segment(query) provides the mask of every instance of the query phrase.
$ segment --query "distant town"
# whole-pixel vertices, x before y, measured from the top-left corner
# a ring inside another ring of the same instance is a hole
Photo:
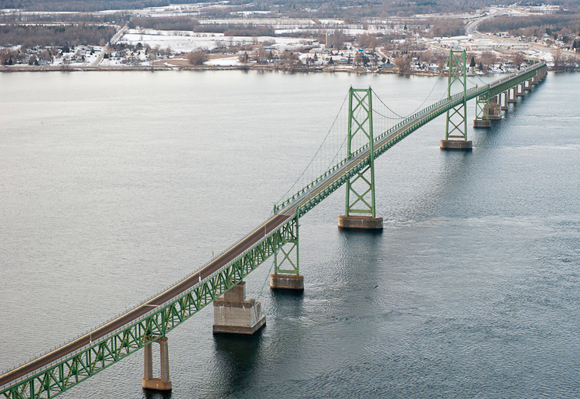
[[[510,73],[525,64],[541,60],[546,61],[552,70],[571,71],[580,69],[580,24],[578,15],[558,5],[525,6],[521,5],[493,6],[456,14],[445,13],[376,17],[320,18],[314,12],[312,17],[283,15],[275,10],[256,9],[250,5],[240,6],[225,2],[180,4],[130,10],[105,10],[89,12],[33,11],[7,8],[0,10],[0,71],[159,70],[247,69],[274,70],[293,72],[342,72],[365,73],[436,74],[443,72],[450,48],[466,49],[471,74]]]

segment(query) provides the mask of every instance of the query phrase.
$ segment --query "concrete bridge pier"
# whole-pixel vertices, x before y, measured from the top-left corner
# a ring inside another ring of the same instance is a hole
[[[274,290],[285,290],[304,291],[304,278],[302,275],[286,274],[270,274],[270,288]]]
[[[342,229],[354,229],[377,230],[383,230],[383,217],[359,216],[350,216],[342,215],[338,217],[338,227]]]
[[[536,77],[535,78],[537,83],[540,83],[546,78],[547,74],[547,68],[545,67],[538,69],[536,73]]]
[[[508,101],[507,103],[508,96],[508,92],[506,91],[502,93],[501,92],[499,96],[500,102],[500,109],[505,111],[508,110]],[[501,100],[503,96],[503,103]]]
[[[440,140],[440,149],[443,150],[450,150],[467,151],[471,151],[472,149],[472,141],[462,140]]]
[[[253,299],[246,299],[245,281],[242,281],[224,294],[224,296],[214,300],[213,304],[214,308],[214,317],[213,334],[219,333],[245,335],[252,335],[266,324],[266,317],[262,315],[261,304]]]
[[[501,119],[501,96],[495,96],[486,101],[477,100],[478,102],[476,105],[476,117],[473,124],[474,128],[487,128],[491,127],[491,120],[497,120]]]
[[[515,91],[516,89],[516,96],[519,97],[523,97],[525,93],[524,92],[524,84],[519,84],[518,86],[517,84]]]
[[[495,96],[489,100],[488,111],[488,116],[490,120],[500,120],[501,118],[501,111],[500,98],[499,96]]]
[[[512,103],[514,104],[517,103],[516,92],[516,87],[514,87],[509,89],[508,88],[506,102],[507,104]]]
[[[491,120],[487,119],[474,119],[473,123],[474,121],[473,127],[476,128],[487,128],[491,127]]]
[[[144,377],[142,383],[143,388],[162,391],[168,391],[172,390],[172,383],[169,374],[169,365],[168,348],[167,337],[162,337],[156,341],[160,346],[160,358],[161,378],[153,378],[152,343],[144,347]],[[147,336],[146,341],[151,340]]]

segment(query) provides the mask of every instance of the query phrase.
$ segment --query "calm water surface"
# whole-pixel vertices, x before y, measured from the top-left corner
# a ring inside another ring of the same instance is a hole
[[[378,214],[386,221],[382,234],[337,231],[336,222],[344,207],[344,188],[336,193],[301,220],[301,269],[306,285],[303,295],[271,293],[265,284],[271,263],[266,263],[247,279],[249,295],[262,301],[268,326],[253,338],[212,337],[213,310],[206,309],[168,335],[173,398],[424,398],[574,398],[580,396],[580,205],[580,109],[578,103],[580,75],[552,75],[489,130],[468,131],[475,147],[472,153],[446,153],[437,149],[445,127],[441,116],[380,157],[376,164]],[[419,106],[434,84],[432,78],[385,76],[260,74],[236,72],[102,73],[64,73],[0,74],[0,369],[10,368],[101,323],[197,269],[267,217],[273,205],[300,174],[331,125],[350,84],[364,88],[369,84],[396,112],[407,113]],[[142,353],[137,353],[64,394],[61,398],[156,398],[141,389]]]

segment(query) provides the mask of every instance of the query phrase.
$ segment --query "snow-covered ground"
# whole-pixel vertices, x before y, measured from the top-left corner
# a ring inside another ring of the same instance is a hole
[[[240,66],[241,64],[238,56],[230,56],[228,57],[212,59],[206,62],[205,65],[214,66]]]
[[[133,45],[140,43],[144,45],[148,45],[153,48],[157,46],[164,49],[170,48],[171,50],[181,52],[189,52],[204,49],[210,50],[222,46],[248,45],[255,43],[262,43],[266,42],[273,43],[282,49],[288,48],[288,49],[306,42],[303,38],[276,37],[266,36],[253,37],[245,36],[225,36],[221,33],[199,33],[188,31],[158,31],[150,29],[129,29],[119,41],[125,43]]]

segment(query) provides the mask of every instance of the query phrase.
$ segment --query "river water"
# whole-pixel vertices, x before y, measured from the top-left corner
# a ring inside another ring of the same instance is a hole
[[[427,124],[376,161],[377,209],[386,222],[382,234],[338,231],[336,217],[344,212],[344,188],[331,196],[301,220],[301,273],[306,277],[303,296],[269,292],[267,283],[270,261],[247,278],[248,296],[261,300],[268,325],[253,338],[212,336],[213,310],[209,307],[169,334],[170,369],[174,388],[170,395],[149,394],[142,390],[143,359],[140,351],[67,392],[61,398],[405,398],[572,398],[580,396],[580,207],[578,203],[580,152],[579,74],[552,75],[489,130],[468,130],[475,147],[472,153],[443,152],[437,147],[445,129],[443,117]],[[0,74],[0,371],[15,366],[94,327],[194,271],[260,223],[303,170],[332,123],[350,85],[363,88],[369,85],[395,110],[404,114],[419,106],[433,86],[433,78],[380,75],[248,73],[230,72],[115,72]],[[470,103],[469,126],[475,109]]]

